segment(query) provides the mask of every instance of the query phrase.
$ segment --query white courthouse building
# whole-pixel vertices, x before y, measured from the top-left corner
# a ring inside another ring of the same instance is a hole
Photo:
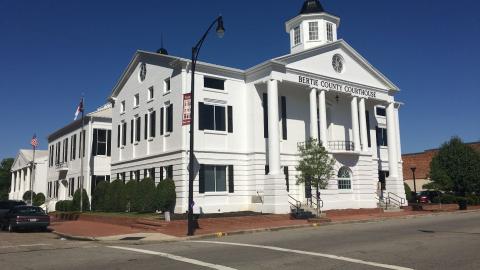
[[[91,194],[95,187],[96,183],[103,180],[110,181],[111,131],[111,105],[108,104],[103,106],[91,113],[86,114],[84,118],[84,126],[82,135],[82,119],[76,120],[57,130],[48,136],[48,159],[47,182],[47,190],[46,197],[49,202],[48,209],[55,209],[55,203],[60,200],[71,200],[75,191],[81,187],[81,160],[83,157],[83,186],[91,201]]]
[[[46,188],[48,151],[43,150],[35,150],[35,171],[32,166],[33,158],[33,150],[21,149],[17,155],[12,166],[11,171],[12,172],[9,199],[12,200],[23,200],[24,193],[32,189],[36,194],[41,193],[46,194]],[[36,175],[32,175],[33,172]]]
[[[198,62],[195,77],[195,154],[200,169],[194,183],[194,201],[207,213],[238,211],[255,211],[267,213],[288,213],[292,200],[305,202],[310,190],[303,185],[296,185],[296,167],[299,158],[297,145],[311,137],[320,140],[336,161],[335,173],[326,190],[321,191],[325,209],[377,208],[379,192],[405,198],[403,183],[399,123],[399,103],[394,99],[399,89],[345,41],[336,37],[341,19],[326,12],[317,0],[306,0],[298,16],[286,22],[285,28],[290,37],[291,53],[272,59],[245,70]],[[175,182],[177,194],[176,212],[185,212],[188,208],[188,168],[189,126],[182,123],[184,96],[190,92],[191,60],[169,55],[163,48],[156,52],[137,51],[111,92],[113,141],[111,162],[112,178],[127,180],[154,177],[157,182],[171,176]]]

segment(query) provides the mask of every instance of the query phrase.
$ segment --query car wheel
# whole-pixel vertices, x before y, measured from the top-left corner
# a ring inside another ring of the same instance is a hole
[[[41,227],[40,230],[42,232],[48,232],[48,228],[45,226],[46,227]]]
[[[9,224],[8,227],[8,231],[11,233],[15,231],[15,229],[13,225],[11,224]]]

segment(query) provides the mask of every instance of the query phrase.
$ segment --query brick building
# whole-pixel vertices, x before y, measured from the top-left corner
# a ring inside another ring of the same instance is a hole
[[[415,173],[416,181],[417,192],[423,190],[423,185],[429,183],[429,175],[430,163],[434,156],[438,153],[439,149],[429,149],[419,153],[414,153],[406,154],[402,155],[403,165],[403,174],[405,183],[407,183],[413,191],[413,176],[411,168],[416,167]],[[480,152],[480,141],[477,142],[465,143],[474,149]]]

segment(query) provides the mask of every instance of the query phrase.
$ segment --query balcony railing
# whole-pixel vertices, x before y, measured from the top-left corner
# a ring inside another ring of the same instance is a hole
[[[330,141],[328,142],[329,150],[340,151],[353,151],[355,150],[354,143],[350,141]]]

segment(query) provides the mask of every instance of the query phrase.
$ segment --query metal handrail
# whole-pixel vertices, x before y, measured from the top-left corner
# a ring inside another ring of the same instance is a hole
[[[302,203],[301,202],[290,195],[287,196],[294,201],[295,201],[295,204],[293,204],[290,200],[288,201],[289,203],[290,204],[296,208],[297,208],[297,210],[301,208],[302,207]]]
[[[355,151],[355,147],[354,142],[350,141],[328,141],[328,145],[330,150],[336,150],[351,151]]]
[[[323,200],[319,198],[318,198],[314,195],[312,193],[312,201],[311,199],[312,204],[313,204],[318,208],[317,202],[317,198],[320,204],[320,208],[323,208],[324,204]]]
[[[393,197],[393,200],[401,204],[400,205],[400,206],[404,204],[405,204],[405,199],[396,194],[392,192],[388,192],[387,196],[388,196],[390,199],[392,194],[394,198],[395,197],[394,199]]]

